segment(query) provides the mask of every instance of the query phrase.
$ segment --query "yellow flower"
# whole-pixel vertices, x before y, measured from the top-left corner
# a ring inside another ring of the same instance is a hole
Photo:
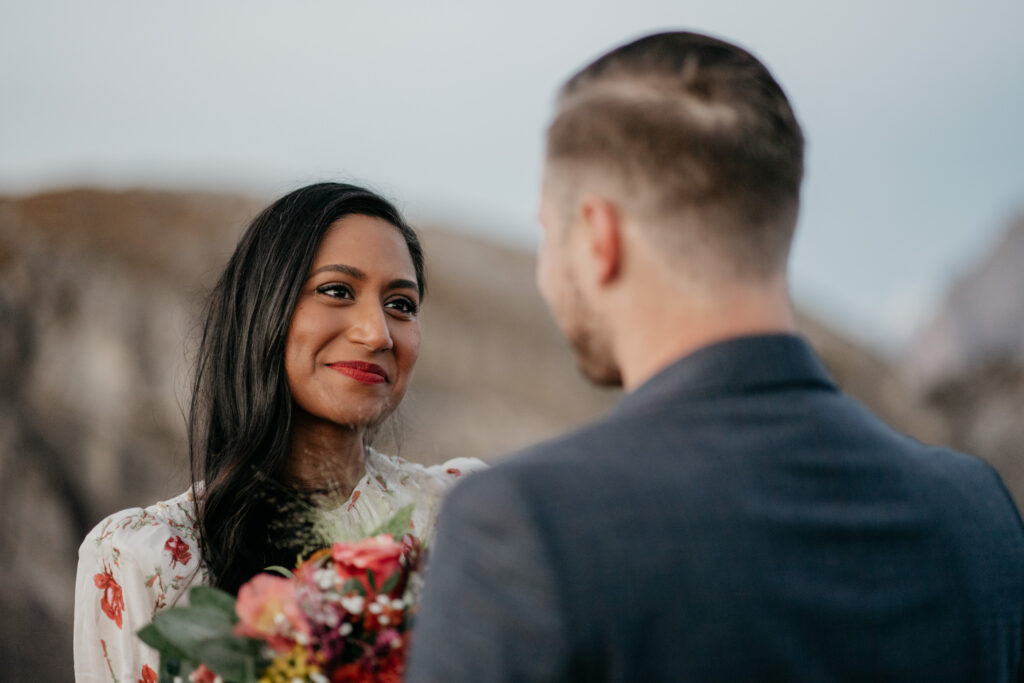
[[[309,653],[305,648],[299,645],[295,645],[292,650],[275,658],[263,673],[258,683],[292,683],[297,679],[301,681],[309,681],[312,674],[320,674],[321,670],[317,664],[309,661]]]

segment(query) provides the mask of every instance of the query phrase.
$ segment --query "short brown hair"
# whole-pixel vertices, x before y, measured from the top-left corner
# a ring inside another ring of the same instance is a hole
[[[647,36],[607,53],[574,75],[560,91],[557,114],[548,131],[548,162],[567,165],[571,173],[590,168],[610,175],[622,190],[629,209],[654,222],[666,223],[685,211],[698,216],[706,234],[680,237],[715,249],[739,276],[766,276],[785,266],[796,220],[803,169],[803,134],[783,91],[764,65],[740,47],[706,36],[682,31]]]

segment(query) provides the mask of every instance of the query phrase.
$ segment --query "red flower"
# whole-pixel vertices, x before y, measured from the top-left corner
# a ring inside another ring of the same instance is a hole
[[[188,544],[178,536],[167,539],[164,549],[168,551],[172,554],[171,566],[173,567],[175,563],[186,564],[191,560],[192,556]]]
[[[376,586],[378,590],[392,574],[401,570],[401,558],[403,554],[403,546],[386,533],[376,537],[365,539],[356,543],[336,543],[332,548],[332,555],[338,575],[344,581],[354,578],[362,582],[368,593],[375,593],[369,584],[367,576],[369,571],[373,570]]]
[[[331,683],[401,683],[404,675],[405,663],[405,644],[396,631],[385,631],[378,636],[376,643],[369,647],[364,656],[355,661],[341,665],[331,672]]]
[[[189,676],[189,680],[193,683],[216,683],[218,675],[206,667],[206,665],[201,665]]]
[[[103,592],[100,605],[104,613],[115,622],[118,628],[122,629],[122,615],[124,608],[124,602],[122,589],[114,578],[110,570],[105,567],[105,572],[94,574],[94,585]]]
[[[155,671],[147,665],[144,665],[141,672],[141,677],[138,681],[138,683],[158,683],[158,677]]]

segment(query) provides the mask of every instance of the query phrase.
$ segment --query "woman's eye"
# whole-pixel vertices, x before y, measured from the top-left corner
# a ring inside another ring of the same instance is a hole
[[[418,310],[417,304],[411,300],[403,297],[389,300],[386,304],[386,307],[396,311],[406,316],[410,317],[415,316]]]
[[[331,298],[346,299],[352,298],[352,293],[349,287],[339,284],[327,284],[316,287],[316,292],[319,294],[323,294]]]

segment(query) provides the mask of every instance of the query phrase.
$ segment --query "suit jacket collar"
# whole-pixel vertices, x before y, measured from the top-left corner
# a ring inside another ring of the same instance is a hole
[[[773,334],[738,338],[709,345],[687,355],[668,366],[621,400],[613,413],[630,412],[650,405],[683,399],[704,398],[802,385],[837,392],[835,384],[810,346],[802,337],[786,334]]]

